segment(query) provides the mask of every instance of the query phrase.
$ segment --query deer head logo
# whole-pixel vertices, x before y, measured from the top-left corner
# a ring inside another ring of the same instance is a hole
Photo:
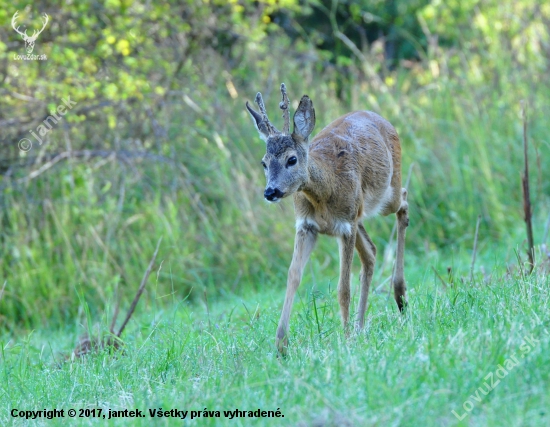
[[[34,48],[35,42],[38,37],[45,28],[49,20],[49,18],[46,13],[42,16],[43,24],[42,28],[39,30],[34,30],[32,36],[27,36],[27,29],[23,32],[19,31],[19,26],[17,26],[17,20],[19,16],[19,12],[18,11],[13,15],[12,22],[12,26],[17,33],[21,35],[21,36],[25,42],[25,47],[28,54],[32,53]]]

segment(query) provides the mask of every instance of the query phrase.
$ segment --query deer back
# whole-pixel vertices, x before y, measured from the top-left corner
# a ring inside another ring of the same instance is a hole
[[[346,231],[353,221],[380,213],[386,215],[397,211],[400,203],[401,173],[401,148],[397,133],[391,124],[376,113],[365,111],[356,111],[345,115],[337,119],[324,128],[309,144],[309,181],[302,191],[294,195],[297,220],[298,224],[304,221],[317,225],[319,231],[329,234],[340,234]]]

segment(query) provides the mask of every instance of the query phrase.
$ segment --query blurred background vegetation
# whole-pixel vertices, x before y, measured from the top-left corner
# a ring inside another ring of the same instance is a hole
[[[0,304],[0,328],[5,329],[71,322],[81,314],[83,299],[98,312],[115,299],[130,300],[160,237],[164,237],[159,259],[165,259],[145,306],[207,295],[214,297],[278,286],[282,293],[294,238],[292,202],[270,207],[263,202],[264,175],[259,163],[265,149],[243,107],[261,90],[275,124],[278,118],[279,83],[286,82],[293,106],[304,92],[312,97],[317,113],[317,131],[340,115],[354,109],[374,110],[392,122],[401,135],[405,178],[412,163],[409,198],[411,221],[407,237],[408,263],[428,265],[434,257],[471,248],[477,215],[482,215],[479,250],[497,254],[503,265],[524,251],[521,192],[522,144],[521,99],[528,105],[536,245],[542,243],[544,225],[550,206],[550,139],[547,132],[550,92],[550,3],[533,0],[361,0],[244,0],[132,1],[128,0],[23,2],[0,0],[0,285],[7,283]],[[379,279],[391,273],[391,241],[394,218],[377,219],[365,224],[379,248]],[[76,104],[43,140],[24,153],[17,142],[28,135],[69,96]],[[43,12],[51,17],[32,54],[48,55],[45,61],[20,61],[13,56],[25,54],[24,42],[11,26],[12,15],[19,9],[21,29],[39,29]],[[313,260],[326,281],[337,276],[337,253],[333,240],[323,238]]]

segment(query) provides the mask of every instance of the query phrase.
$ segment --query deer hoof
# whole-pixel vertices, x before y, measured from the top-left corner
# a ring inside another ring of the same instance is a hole
[[[276,344],[278,352],[278,354],[282,356],[286,356],[288,352],[288,339],[286,336],[282,338],[276,338]]]

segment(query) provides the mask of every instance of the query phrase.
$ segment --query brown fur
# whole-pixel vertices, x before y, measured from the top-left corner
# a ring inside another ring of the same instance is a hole
[[[385,120],[374,112],[358,111],[345,115],[334,121],[322,130],[309,144],[308,170],[310,179],[302,191],[294,194],[294,202],[297,217],[312,217],[320,226],[319,232],[323,234],[336,235],[332,232],[334,221],[355,222],[363,217],[364,203],[373,200],[380,200],[387,186],[387,180],[391,179],[390,185],[393,190],[393,197],[381,208],[380,213],[386,215],[397,212],[401,204],[401,152],[400,141],[394,128]],[[393,172],[390,179],[390,168]]]

